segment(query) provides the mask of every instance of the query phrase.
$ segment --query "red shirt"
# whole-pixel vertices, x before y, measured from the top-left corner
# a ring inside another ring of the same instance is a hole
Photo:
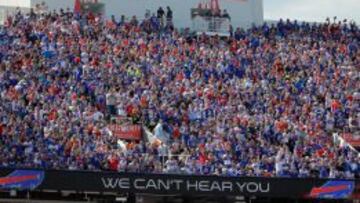
[[[80,57],[76,57],[74,60],[76,64],[80,63],[81,61]]]
[[[58,94],[59,90],[55,85],[54,85],[50,86],[50,88],[48,90],[49,93],[53,96],[57,94]]]
[[[110,171],[111,170],[112,170],[116,171],[118,167],[119,161],[119,160],[114,157],[112,158],[108,161]]]
[[[199,158],[199,163],[201,164],[205,164],[208,159],[206,155],[204,153],[200,153]]]
[[[317,152],[317,156],[322,157],[323,157],[326,151],[324,149],[321,149],[317,150],[316,154]]]
[[[50,111],[52,112],[49,113],[48,119],[51,120],[56,120],[57,118],[57,110],[54,109]]]
[[[340,102],[336,100],[333,100],[332,104],[331,102],[331,107],[332,111],[334,111],[338,110],[341,106]]]
[[[177,139],[178,138],[180,137],[180,131],[178,127],[175,127],[173,131],[173,137]]]
[[[182,81],[184,78],[184,74],[181,72],[177,74],[176,79],[178,81]]]
[[[282,121],[279,121],[275,123],[276,127],[279,132],[283,132],[288,128],[288,124],[286,122]]]
[[[146,108],[148,106],[148,102],[146,97],[144,96],[142,96],[140,100],[141,107]]]
[[[130,115],[133,113],[134,106],[130,104],[130,105],[127,106],[126,109],[127,114]]]

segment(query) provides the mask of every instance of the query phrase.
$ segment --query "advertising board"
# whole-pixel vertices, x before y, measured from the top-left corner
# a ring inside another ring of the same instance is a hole
[[[359,180],[323,179],[297,178],[273,178],[251,177],[233,177],[211,176],[161,174],[102,172],[70,171],[13,169],[0,169],[0,190],[19,190],[38,191],[47,190],[89,192],[110,192],[140,194],[165,195],[186,195],[190,196],[205,195],[209,195],[226,196],[237,195],[278,198],[294,198],[305,199],[309,198],[318,199],[360,199],[360,184]]]

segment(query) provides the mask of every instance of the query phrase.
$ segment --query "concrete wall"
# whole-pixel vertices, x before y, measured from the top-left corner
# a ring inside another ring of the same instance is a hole
[[[168,6],[172,7],[174,19],[173,20],[176,27],[191,27],[192,23],[190,13],[191,8],[196,7],[201,2],[207,2],[211,0],[98,0],[105,4],[105,10],[107,18],[114,14],[118,18],[122,15],[131,16],[135,15],[142,20],[147,9],[148,9],[153,13],[155,13],[159,6],[165,7]],[[250,27],[253,23],[258,25],[263,23],[263,0],[219,0],[220,8],[227,10],[231,17],[231,24],[235,27],[241,26],[242,27]],[[0,6],[9,6],[13,7],[18,6],[29,6],[33,7],[37,4],[45,1],[50,10],[64,8],[64,9],[68,8],[73,9],[75,0],[0,0]]]
[[[46,2],[46,3],[49,8],[49,9],[54,10],[54,9],[59,10],[60,8],[67,9],[65,8],[70,8],[72,11],[74,7],[74,0],[31,0],[31,7],[35,7],[36,4],[41,4],[42,2]]]
[[[0,6],[5,7],[30,7],[30,1],[32,0],[0,0]]]
[[[105,8],[107,15],[115,14],[116,15],[124,14],[127,16],[138,15],[140,18],[144,16],[146,9],[148,9],[155,13],[159,6],[165,7],[169,6],[173,9],[174,21],[175,26],[180,27],[191,27],[191,21],[190,12],[191,8],[196,7],[199,2],[206,2],[203,0],[121,0],[123,1],[115,0],[104,0],[101,2],[106,2]],[[223,9],[227,9],[227,10],[231,17],[231,24],[236,27],[237,26],[248,27],[252,25],[252,23],[259,24],[263,24],[263,4],[262,0],[219,0],[220,8]]]

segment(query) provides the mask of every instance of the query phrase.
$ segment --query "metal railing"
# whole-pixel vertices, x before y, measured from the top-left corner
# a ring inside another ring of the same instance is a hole
[[[160,161],[161,165],[161,171],[164,172],[170,172],[166,170],[168,169],[167,168],[166,163],[169,159],[174,158],[175,158],[176,161],[180,161],[180,160],[184,162],[185,163],[187,163],[189,160],[190,155],[186,155],[172,154],[168,153],[168,154],[157,155],[147,154],[142,154],[146,159],[149,156],[154,156]]]
[[[200,33],[205,33],[210,34],[212,33],[222,35],[229,35],[230,22],[230,18],[220,17],[211,17],[197,16],[192,19],[192,29],[197,32]]]

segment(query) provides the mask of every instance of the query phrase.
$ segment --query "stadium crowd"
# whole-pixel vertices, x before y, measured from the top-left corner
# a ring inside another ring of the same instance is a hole
[[[332,134],[346,132],[359,133],[360,119],[359,109],[360,31],[356,24],[327,22],[320,24],[311,24],[286,21],[280,21],[274,25],[264,25],[246,30],[236,29],[228,39],[203,35],[195,37],[189,30],[178,31],[169,21],[163,26],[155,14],[140,22],[134,16],[130,21],[113,19],[107,20],[95,14],[81,15],[66,11],[37,14],[33,12],[11,16],[0,32],[0,167],[22,167],[79,170],[107,170],[152,173],[176,173],[229,176],[360,178],[360,157],[347,146],[339,146],[334,143]],[[110,132],[107,126],[118,116],[124,116],[154,132],[155,136],[165,136],[161,143],[151,143],[145,137],[139,141],[122,141],[126,146],[120,146],[117,137]]]

